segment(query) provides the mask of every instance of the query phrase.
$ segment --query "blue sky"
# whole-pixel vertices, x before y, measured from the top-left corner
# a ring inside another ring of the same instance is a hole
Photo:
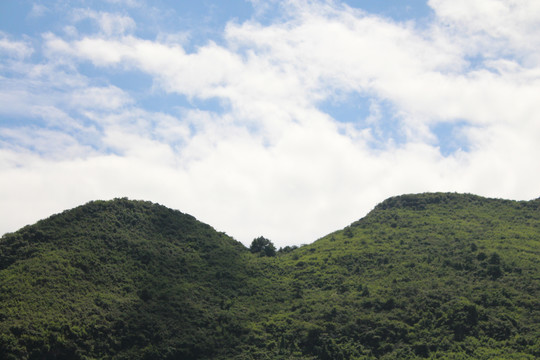
[[[23,1],[5,0],[0,6],[0,233],[12,231],[52,214],[94,199],[121,197],[149,200],[189,213],[247,244],[255,237],[265,235],[279,246],[308,243],[363,216],[379,202],[392,195],[433,191],[463,192],[513,199],[530,199],[539,197],[540,163],[536,159],[540,145],[540,3],[533,0],[327,1],[157,1],[137,0]]]

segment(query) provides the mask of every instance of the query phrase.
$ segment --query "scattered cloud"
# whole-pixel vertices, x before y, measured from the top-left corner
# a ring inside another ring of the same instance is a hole
[[[28,16],[31,18],[38,18],[43,16],[47,14],[46,13],[50,11],[46,6],[42,4],[34,3],[33,5],[32,3],[32,8]]]

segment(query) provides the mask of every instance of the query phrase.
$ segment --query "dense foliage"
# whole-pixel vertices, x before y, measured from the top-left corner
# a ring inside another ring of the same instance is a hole
[[[0,245],[0,352],[5,359],[43,359],[109,358],[130,359],[180,358],[191,359],[212,355],[216,350],[239,342],[233,332],[223,330],[228,326],[235,327],[236,319],[229,320],[228,303],[244,285],[246,276],[243,254],[248,252],[241,244],[186,215],[146,202],[136,202],[120,199],[110,202],[93,202],[43,221],[2,238]]]
[[[387,199],[362,219],[307,246],[286,248],[276,252],[269,239],[256,238],[250,249],[188,215],[154,204],[123,199],[93,202],[42,221],[0,238],[0,359],[419,359],[534,359],[540,357],[540,200],[524,202],[488,199],[477,196],[439,193],[403,196]],[[275,256],[262,256],[270,245]]]
[[[275,256],[276,254],[276,249],[274,245],[270,240],[265,238],[261,236],[262,237],[255,238],[252,242],[250,246],[250,251],[255,254],[259,254],[261,256]]]

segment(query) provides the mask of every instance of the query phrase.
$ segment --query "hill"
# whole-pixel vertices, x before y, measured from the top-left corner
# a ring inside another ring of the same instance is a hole
[[[228,325],[227,313],[223,305],[241,289],[247,276],[244,261],[247,250],[238,242],[189,216],[155,204],[118,199],[110,202],[97,201],[57,215],[2,238],[0,245],[0,354],[13,359],[43,359],[109,358],[113,353],[116,358],[196,358],[213,354],[215,349],[234,344],[234,339],[226,338],[217,327]]]
[[[298,249],[281,249],[274,258],[253,254],[240,243],[187,215],[152,203],[121,199],[93,202],[42,221],[0,238],[0,359],[409,359],[418,358],[449,359],[532,359],[540,357],[540,200],[520,202],[456,194],[437,193],[399,196],[385,200],[361,220]]]

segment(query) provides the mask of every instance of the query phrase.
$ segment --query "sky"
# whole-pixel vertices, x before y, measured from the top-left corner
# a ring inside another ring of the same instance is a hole
[[[342,1],[266,0],[195,1],[137,0],[4,0],[0,2],[0,235],[92,200],[120,197],[153,201],[189,214],[248,245],[254,237],[265,236],[279,246],[308,244],[365,216],[375,205],[393,195],[439,191],[464,193],[526,201],[540,197],[540,3],[536,0],[432,0]]]

